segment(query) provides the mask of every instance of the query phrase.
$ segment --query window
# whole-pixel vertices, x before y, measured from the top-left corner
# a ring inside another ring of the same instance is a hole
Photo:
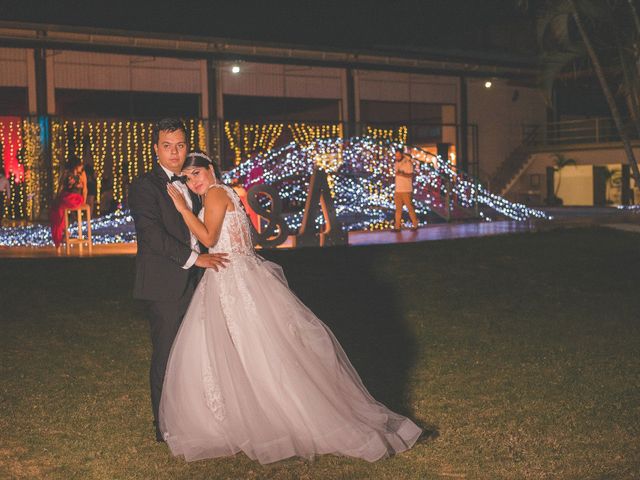
[[[28,92],[26,87],[0,87],[0,115],[13,116],[25,116],[29,114],[28,99]]]

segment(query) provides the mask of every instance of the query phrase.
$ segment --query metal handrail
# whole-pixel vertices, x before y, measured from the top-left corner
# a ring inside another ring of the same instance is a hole
[[[544,125],[523,125],[523,144],[531,146],[553,146],[571,144],[595,144],[617,142],[621,141],[614,119],[609,117],[594,117],[596,118],[570,120],[555,122],[550,122]],[[624,119],[624,128],[631,139],[636,140],[640,138],[629,119]]]

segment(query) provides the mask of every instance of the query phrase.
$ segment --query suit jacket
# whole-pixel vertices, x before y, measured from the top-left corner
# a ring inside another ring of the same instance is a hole
[[[189,269],[182,268],[191,254],[190,233],[181,215],[176,209],[166,189],[166,185],[169,179],[160,165],[156,164],[151,171],[137,178],[130,186],[128,201],[135,224],[137,239],[136,273],[134,287],[134,298],[155,301],[176,301],[184,295],[191,282],[201,274],[201,269],[194,266]],[[199,208],[200,204],[198,197],[192,194],[192,201],[195,209]]]

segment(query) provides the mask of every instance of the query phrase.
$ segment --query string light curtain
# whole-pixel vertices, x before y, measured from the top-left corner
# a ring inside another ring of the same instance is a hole
[[[234,162],[237,166],[244,161],[258,154],[264,154],[273,149],[282,137],[287,137],[282,141],[286,142],[291,138],[298,147],[306,147],[318,140],[336,138],[344,138],[344,129],[342,123],[315,124],[302,122],[285,123],[242,123],[238,121],[225,121],[224,126],[225,136],[234,157]],[[381,141],[407,143],[408,137],[408,126],[402,125],[396,128],[380,128],[372,126],[365,126],[365,136]],[[282,135],[286,130],[291,136]]]
[[[309,145],[316,140],[332,138],[343,138],[343,129],[341,123],[335,124],[320,125],[301,123],[295,123],[287,125],[292,134],[295,142],[298,146],[305,147]]]
[[[0,146],[2,167],[11,184],[11,194],[5,203],[4,218],[11,220],[35,220],[45,218],[51,201],[50,196],[56,193],[64,166],[73,155],[86,164],[93,164],[96,181],[96,213],[100,215],[101,202],[106,185],[110,186],[117,208],[121,209],[126,199],[127,187],[136,177],[152,168],[154,159],[152,144],[153,121],[114,120],[75,120],[43,117],[39,119],[15,117],[0,117]],[[206,129],[202,120],[190,119],[185,121],[191,146],[206,152]],[[51,156],[48,166],[43,152],[48,148]]]
[[[365,136],[368,136],[376,140],[381,140],[406,144],[407,140],[408,128],[405,126],[401,126],[397,128],[379,128],[371,126],[367,126],[365,130]]]
[[[240,163],[245,159],[255,154],[267,152],[272,149],[282,132],[284,125],[280,123],[276,124],[272,123],[268,124],[242,124],[238,121],[232,122],[227,121],[224,125],[225,134],[230,147],[234,155],[234,160],[236,165]]]
[[[137,176],[152,169],[154,160],[152,144],[152,133],[154,122],[150,121],[116,120],[74,120],[52,120],[52,163],[55,185],[59,180],[59,175],[72,154],[87,164],[93,164],[96,178],[96,214],[100,214],[101,203],[107,184],[111,188],[113,199],[119,211],[126,201],[128,187]],[[202,120],[191,119],[186,121],[189,142],[192,147],[206,151],[206,136]]]
[[[46,172],[42,161],[40,137],[40,125],[33,119],[25,119],[18,117],[0,117],[0,138],[1,164],[5,174],[9,181],[11,190],[10,196],[5,203],[3,217],[10,220],[32,219],[37,218],[43,205],[41,199],[46,189]]]

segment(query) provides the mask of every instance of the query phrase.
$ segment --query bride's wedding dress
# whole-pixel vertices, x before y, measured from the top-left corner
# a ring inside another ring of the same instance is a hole
[[[256,255],[251,242],[248,220],[235,193],[227,186],[215,185],[225,190],[236,208],[226,213],[218,243],[210,252],[228,252],[230,263],[218,272],[208,269],[197,288],[173,346],[167,368],[160,408],[160,424],[167,443],[174,455],[183,455],[187,461],[231,455],[240,451],[263,464],[295,456],[310,458],[316,454],[333,454],[350,456],[372,461],[411,448],[422,432],[411,420],[389,410],[370,396],[334,335],[289,289],[280,267]]]

